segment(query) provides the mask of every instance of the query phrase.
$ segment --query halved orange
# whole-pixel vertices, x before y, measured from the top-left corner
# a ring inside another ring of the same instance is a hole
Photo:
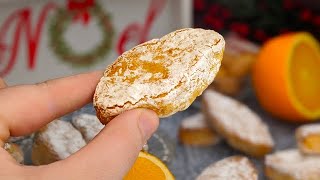
[[[319,119],[320,117],[320,49],[319,42],[310,34],[306,32],[297,32],[278,36],[266,42],[263,46],[253,67],[252,78],[256,95],[260,103],[266,111],[284,120],[295,121],[305,121]]]
[[[148,153],[144,152],[140,152],[138,157],[135,163],[129,172],[125,177],[124,180],[142,180],[146,179],[155,180],[174,180],[174,177],[170,171],[162,161],[156,157]]]

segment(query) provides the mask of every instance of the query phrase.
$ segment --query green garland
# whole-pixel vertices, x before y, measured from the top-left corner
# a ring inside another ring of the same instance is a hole
[[[112,39],[114,34],[113,28],[109,17],[103,10],[100,6],[96,4],[96,5],[89,9],[89,13],[98,19],[98,25],[102,32],[103,36],[101,41],[94,49],[89,52],[83,53],[75,52],[69,44],[65,41],[64,36],[65,31],[72,21],[73,18],[76,14],[67,10],[68,9],[59,8],[56,13],[56,14],[52,19],[49,25],[49,37],[50,45],[55,54],[62,60],[73,65],[80,66],[86,66],[94,64],[98,59],[102,59],[106,55],[107,55],[111,48],[112,43]]]

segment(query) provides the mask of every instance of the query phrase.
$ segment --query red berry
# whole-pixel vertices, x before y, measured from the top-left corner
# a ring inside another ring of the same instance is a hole
[[[194,9],[197,11],[203,11],[205,7],[205,3],[204,0],[194,0]]]
[[[227,19],[231,17],[231,12],[227,9],[223,8],[221,11],[221,14],[222,18]]]
[[[300,19],[303,21],[309,21],[311,19],[312,15],[311,11],[307,9],[305,9],[301,11],[299,15]]]
[[[290,30],[286,28],[283,28],[279,30],[280,35],[281,34],[285,34],[290,33]]]
[[[212,23],[213,28],[218,31],[222,30],[224,26],[224,25],[223,21],[222,21],[218,19],[214,19],[214,21]]]
[[[320,16],[315,16],[312,21],[313,24],[319,28],[320,28]]]
[[[233,22],[230,26],[231,29],[235,32],[239,33],[239,35],[244,36],[248,36],[249,32],[249,27],[248,25],[243,23],[239,23],[235,22],[234,24]]]
[[[212,23],[213,19],[213,17],[209,14],[208,14],[204,16],[204,20],[205,24],[209,25],[210,24]]]
[[[221,21],[221,20],[210,15],[206,15],[204,20],[206,24],[210,26],[212,28],[218,31],[223,29],[224,25],[223,21]]]
[[[289,10],[294,8],[294,4],[292,0],[283,0],[283,5],[284,9]]]
[[[215,15],[218,14],[221,9],[221,7],[219,5],[215,4],[211,5],[209,8],[209,12],[211,15]]]
[[[255,31],[254,36],[257,40],[264,41],[268,38],[266,34],[263,30],[259,29]]]

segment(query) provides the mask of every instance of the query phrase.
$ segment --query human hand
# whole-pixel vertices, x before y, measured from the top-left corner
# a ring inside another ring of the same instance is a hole
[[[38,166],[20,166],[4,149],[0,147],[0,179],[75,179],[79,180],[84,179],[121,179],[129,171],[142,147],[158,127],[159,121],[158,117],[153,111],[144,109],[136,109],[124,113],[118,116],[109,123],[106,126],[89,144],[71,156],[63,160],[48,165]],[[5,141],[11,136],[20,136],[30,134],[55,119],[80,108],[91,101],[95,88],[102,74],[101,72],[93,72],[91,73],[78,75],[49,81],[35,85],[26,85],[11,87],[7,87],[3,81],[0,81],[0,122],[0,145],[3,147]]]

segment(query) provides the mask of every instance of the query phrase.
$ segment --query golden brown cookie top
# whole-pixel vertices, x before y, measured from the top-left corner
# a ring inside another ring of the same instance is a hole
[[[149,108],[157,112],[160,117],[166,117],[185,109],[192,103],[213,80],[220,66],[223,54],[225,43],[223,37],[213,30],[208,30],[187,28],[175,31],[159,39],[154,39],[137,46],[119,56],[113,64],[107,68],[96,89],[94,97],[94,105],[98,112],[98,118],[105,123],[112,119],[112,117],[124,111],[138,107]]]

